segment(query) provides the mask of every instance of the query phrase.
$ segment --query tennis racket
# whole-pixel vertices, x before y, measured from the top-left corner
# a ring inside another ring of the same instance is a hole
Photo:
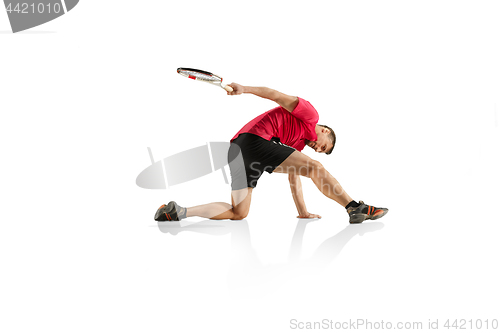
[[[177,69],[177,73],[181,75],[191,79],[200,81],[205,82],[219,86],[229,92],[233,91],[232,87],[222,84],[222,78],[209,72],[201,70],[189,68],[181,68],[183,67]]]

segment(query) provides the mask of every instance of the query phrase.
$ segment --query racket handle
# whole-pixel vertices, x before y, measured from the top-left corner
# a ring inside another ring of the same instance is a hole
[[[233,90],[233,88],[227,85],[226,85],[222,87],[224,88],[222,89],[224,89],[228,92],[232,92]]]

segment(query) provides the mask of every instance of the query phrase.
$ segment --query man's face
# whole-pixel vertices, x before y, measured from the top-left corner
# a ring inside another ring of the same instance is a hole
[[[306,144],[317,152],[321,153],[325,153],[329,151],[333,148],[333,144],[330,139],[329,135],[329,131],[327,129],[323,129],[320,133],[317,134],[317,139],[316,141],[312,141],[306,140]]]

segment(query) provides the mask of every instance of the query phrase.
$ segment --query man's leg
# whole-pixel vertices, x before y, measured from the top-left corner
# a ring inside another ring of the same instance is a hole
[[[353,200],[343,189],[337,180],[323,167],[321,163],[298,151],[295,151],[273,171],[276,172],[293,174],[307,177],[311,179],[317,187],[324,195],[345,207]]]
[[[388,208],[380,208],[364,204],[362,201],[356,202],[345,192],[338,182],[319,162],[312,159],[300,152],[295,151],[273,171],[303,176],[311,178],[314,183],[323,194],[346,208],[348,214],[350,223],[362,223],[365,219],[374,220],[381,218],[388,212]]]
[[[224,219],[241,220],[247,216],[250,208],[251,196],[253,188],[248,187],[240,190],[233,190],[231,193],[232,205],[222,202],[216,202],[187,208],[186,217],[196,216],[218,220]]]

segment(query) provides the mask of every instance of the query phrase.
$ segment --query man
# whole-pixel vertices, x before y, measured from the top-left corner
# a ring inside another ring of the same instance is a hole
[[[233,83],[229,85],[234,89],[228,95],[252,94],[276,102],[279,106],[255,118],[242,128],[232,139],[228,154],[228,158],[232,181],[232,205],[221,202],[216,202],[187,208],[179,206],[173,201],[160,207],[155,214],[155,221],[178,221],[186,217],[195,216],[213,219],[225,219],[240,220],[248,216],[252,192],[264,170],[269,173],[277,172],[288,174],[293,198],[300,218],[321,218],[320,215],[308,213],[303,197],[300,176],[309,177],[323,194],[346,208],[350,223],[360,223],[367,219],[375,220],[385,215],[389,209],[370,206],[353,200],[342,188],[336,179],[319,163],[301,152],[306,145],[319,153],[330,154],[335,146],[335,133],[329,127],[317,124],[319,117],[317,112],[311,104],[301,98],[287,95],[265,87],[251,87]]]

